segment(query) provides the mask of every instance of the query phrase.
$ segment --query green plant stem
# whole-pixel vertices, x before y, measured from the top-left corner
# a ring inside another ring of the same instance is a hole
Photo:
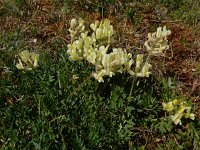
[[[129,93],[128,102],[132,101],[131,100],[132,93],[135,81],[137,79],[136,75],[135,77],[133,77],[131,88]]]
[[[89,80],[90,80],[93,75],[91,72],[90,76],[89,76],[78,86],[79,87],[75,89],[69,96],[70,98],[72,96],[81,89],[82,86]]]
[[[135,70],[135,77],[133,77],[131,88],[129,93],[128,102],[132,101],[131,100],[132,93],[135,81],[136,81],[137,77],[137,70]],[[148,55],[145,62],[146,64],[149,60],[151,55],[149,53]]]

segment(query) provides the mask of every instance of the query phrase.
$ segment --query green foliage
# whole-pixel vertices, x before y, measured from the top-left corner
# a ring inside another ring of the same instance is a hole
[[[12,15],[18,17],[26,16],[31,12],[27,11],[30,9],[29,3],[31,2],[28,0],[3,0],[2,5],[2,9],[0,9],[0,12],[1,16],[8,16]]]
[[[66,47],[58,48],[53,55],[41,49],[38,67],[30,71],[21,71],[16,68],[16,56],[19,52],[18,48],[24,49],[23,38],[19,31],[18,32],[8,33],[1,37],[1,42],[7,51],[3,50],[0,56],[5,72],[4,77],[0,82],[0,124],[2,128],[0,128],[0,144],[2,149],[131,149],[145,149],[155,136],[161,136],[164,134],[169,135],[165,142],[158,146],[163,147],[167,144],[171,144],[171,147],[176,144],[172,142],[175,135],[179,137],[179,141],[182,141],[190,147],[199,147],[199,126],[197,122],[193,123],[194,127],[189,128],[185,131],[181,126],[177,131],[167,119],[163,117],[163,111],[161,107],[161,102],[163,98],[175,98],[177,93],[171,94],[174,85],[174,81],[169,79],[161,84],[152,75],[148,78],[138,79],[134,82],[133,92],[129,100],[128,98],[132,80],[127,74],[117,74],[112,78],[105,78],[105,83],[100,83],[91,77],[91,73],[94,68],[86,62],[73,62],[69,61]],[[64,43],[58,40],[51,46],[56,47]],[[195,141],[190,144],[190,136]],[[183,122],[184,126],[188,121],[187,120]],[[185,146],[181,142],[179,146]],[[185,135],[183,138],[181,132]]]
[[[200,144],[199,139],[199,125],[196,124],[196,125],[192,123],[188,124],[187,125],[185,130],[179,128],[175,129],[172,130],[170,125],[169,127],[166,122],[162,122],[162,126],[164,127],[161,127],[161,123],[159,123],[159,126],[161,130],[160,133],[162,130],[164,134],[163,134],[165,138],[165,142],[156,146],[159,146],[156,148],[161,149],[166,149],[166,147],[170,149],[196,149],[194,150],[199,149]],[[166,131],[167,130],[169,131]]]
[[[156,123],[155,128],[158,129],[161,134],[167,133],[167,132],[172,130],[173,126],[172,127],[172,122],[169,121],[167,122],[163,120],[161,120],[157,125]]]
[[[181,20],[191,25],[195,25],[194,26],[198,24],[199,16],[200,14],[199,9],[200,5],[199,1],[183,0],[156,0],[153,1],[149,0],[154,3],[154,2],[160,5],[160,6],[164,5],[169,10],[169,16],[171,16],[173,20]]]
[[[200,123],[198,119],[192,121],[189,119],[184,119],[182,125],[175,126],[165,114],[162,107],[162,102],[172,100],[179,97],[176,91],[176,79],[169,78],[160,82],[152,75],[147,78],[132,80],[128,74],[117,74],[111,78],[105,78],[105,83],[100,83],[91,77],[91,73],[94,69],[91,65],[84,62],[70,62],[68,58],[66,43],[54,39],[48,49],[42,47],[36,51],[40,54],[38,67],[31,71],[21,71],[16,68],[17,56],[21,51],[26,50],[33,52],[33,49],[29,49],[26,43],[27,39],[20,29],[0,33],[0,129],[0,149],[87,149],[187,149],[200,149]],[[184,1],[159,0],[158,5],[164,4],[171,11],[171,16],[175,19],[187,19],[190,21],[188,14],[191,14],[192,20],[196,23],[198,15],[195,16],[199,4],[198,1],[191,11],[187,11],[190,5]],[[0,15],[2,19],[5,16],[26,17],[33,10],[29,10],[29,1],[23,0],[4,0],[0,9]],[[87,8],[101,13],[103,17],[110,6],[115,5],[120,2],[116,0],[101,1],[97,0],[89,4],[90,1],[81,1],[80,4],[83,9]],[[63,6],[64,15],[72,12],[72,3],[77,3],[72,0],[51,0],[56,7],[58,3]],[[140,17],[134,16],[136,8],[130,6],[123,12],[133,24],[140,26]],[[33,37],[37,36],[41,30],[39,26],[33,24],[31,27],[31,33]],[[129,96],[132,82],[134,83],[133,89],[129,100]],[[145,3],[150,1],[142,0],[137,2]],[[127,3],[136,2],[131,0],[126,0]],[[199,74],[198,65],[195,74]],[[184,13],[184,16],[179,15]]]
[[[2,127],[0,131],[1,133],[2,148],[5,149],[9,148],[20,149],[50,149],[71,148],[75,149],[84,148],[90,149],[99,148],[97,149],[124,147],[128,139],[130,139],[131,133],[130,129],[133,125],[131,118],[126,111],[126,103],[127,99],[123,89],[118,86],[112,88],[114,88],[110,96],[106,98],[100,96],[97,91],[98,83],[93,80],[89,80],[81,87],[78,86],[90,75],[91,67],[84,67],[84,63],[75,64],[67,60],[66,51],[62,49],[57,52],[54,58],[47,54],[41,52],[39,66],[36,70],[22,72],[13,67],[10,70],[9,77],[1,81],[1,106],[0,117]],[[73,79],[72,75],[77,75],[79,79]]]

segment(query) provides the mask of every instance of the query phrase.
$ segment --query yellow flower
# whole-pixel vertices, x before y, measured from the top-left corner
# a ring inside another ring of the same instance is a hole
[[[144,44],[144,45],[149,53],[153,55],[156,55],[162,53],[163,51],[164,50],[169,48],[167,41],[167,37],[170,33],[171,35],[171,31],[166,29],[166,26],[162,27],[164,28],[160,27],[157,28],[157,32],[151,33],[148,34],[148,39]]]
[[[149,71],[150,67],[151,69],[151,65],[150,64],[146,62],[142,68],[142,70],[138,73],[137,74],[138,77],[150,77],[148,76],[152,73],[150,72]]]
[[[38,67],[39,56],[40,55],[35,53],[31,53],[27,50],[25,50],[20,53],[19,54],[20,59],[18,59],[19,61],[20,62],[16,64],[17,69],[22,70],[32,70],[34,68]]]
[[[31,58],[33,62],[33,66],[34,68],[38,67],[39,55],[40,54],[32,53],[31,54]]]
[[[70,54],[69,59],[75,61],[82,60],[83,59],[82,56],[82,51],[76,48],[79,48],[80,46],[81,41],[77,40],[75,41],[71,44],[68,44],[68,48],[67,53]]]
[[[18,58],[19,62],[20,63],[16,64],[17,69],[22,70],[24,69],[24,67],[20,58],[19,60]]]
[[[99,72],[93,73],[94,78],[97,80],[99,81],[97,82],[104,82],[103,77],[106,73],[106,70],[102,70],[104,69],[100,70]]]
[[[150,70],[151,66],[148,62],[143,63],[143,54],[137,55],[136,62],[133,61],[132,54],[127,52],[121,48],[117,48],[109,49],[109,44],[114,40],[113,38],[114,32],[113,27],[108,19],[101,21],[102,22],[97,21],[89,26],[92,30],[92,33],[89,34],[89,32],[84,30],[85,28],[83,19],[75,20],[77,19],[71,19],[71,26],[69,30],[71,35],[72,41],[68,46],[67,52],[69,55],[69,59],[75,61],[82,60],[86,60],[94,65],[96,71],[93,75],[99,82],[103,82],[103,77],[108,76],[112,77],[115,73],[119,72],[121,73],[125,71],[134,76],[143,77],[147,77],[151,74]],[[148,34],[148,40],[145,45],[150,53],[159,53],[166,48],[167,44],[166,37],[169,33],[165,26],[164,28],[158,28],[156,33]],[[135,69],[133,66],[134,62],[135,63]],[[76,37],[77,34],[80,37]],[[106,45],[103,44],[108,44]]]
[[[189,117],[190,117],[190,119],[194,120],[195,118],[195,114],[191,113]]]
[[[92,52],[88,55],[86,56],[86,60],[94,65],[95,65],[96,59],[96,53],[94,51]]]
[[[191,107],[187,106],[184,105],[186,104],[182,104],[179,108],[178,113],[183,113],[186,109],[187,111],[188,115],[189,114],[191,110]]]
[[[31,65],[32,61],[31,63],[30,56],[30,52],[27,50],[25,50],[20,53],[19,54],[20,57],[22,61],[28,65]]]
[[[97,31],[96,30],[99,24],[99,21],[95,21],[95,23],[92,23],[90,26],[90,27],[93,31]]]
[[[174,108],[172,101],[167,103],[162,103],[163,106],[163,110],[169,111],[168,112],[173,110]]]
[[[72,29],[76,27],[78,22],[77,21],[76,19],[72,19],[70,23],[70,28],[72,28]]]
[[[177,106],[178,104],[178,100],[176,99],[174,99],[172,103],[173,103],[173,106]]]
[[[114,26],[110,25],[110,20],[106,19],[105,20],[100,22],[100,25],[98,21],[95,22],[95,24],[91,24],[91,26],[90,26],[95,33],[95,35],[97,40],[103,40],[107,39],[107,42],[108,44],[112,42],[112,37],[114,33],[113,27]]]
[[[142,64],[143,60],[143,54],[138,54],[136,60],[136,70],[138,70],[139,69],[141,64]]]
[[[182,124],[181,119],[183,116],[183,114],[182,113],[178,113],[174,115],[171,115],[172,120],[176,125],[179,124],[181,125]]]

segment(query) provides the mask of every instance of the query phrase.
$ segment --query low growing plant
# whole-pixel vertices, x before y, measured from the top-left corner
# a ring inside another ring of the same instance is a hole
[[[161,104],[163,105],[163,110],[164,110],[170,113],[172,115],[170,116],[172,120],[176,125],[179,124],[181,125],[182,124],[181,119],[182,117],[187,118],[189,118],[193,120],[195,119],[195,115],[192,113],[191,112],[191,107],[187,102],[182,100],[182,101],[177,99],[173,99],[175,100],[165,103]]]
[[[172,126],[172,120],[167,120],[163,117],[161,104],[160,100],[165,98],[166,95],[170,95],[174,99],[171,93],[171,82],[167,87],[164,94],[161,94],[162,99],[152,92],[153,83],[148,86],[144,89],[145,82],[141,82],[132,89],[137,77],[151,77],[151,57],[159,55],[168,48],[167,37],[171,32],[165,28],[159,27],[155,33],[149,33],[147,41],[144,44],[147,53],[132,54],[121,48],[117,48],[113,47],[115,31],[109,20],[97,21],[90,25],[90,29],[86,28],[82,19],[72,19],[70,29],[71,41],[66,48],[60,39],[56,40],[52,46],[58,50],[52,55],[43,50],[41,54],[32,53],[26,50],[19,53],[19,63],[9,64],[10,60],[4,61],[9,71],[4,79],[0,81],[0,99],[2,99],[0,107],[0,147],[3,149],[101,149],[133,149],[148,148],[149,145],[153,145],[153,149],[157,146],[165,147],[170,143],[172,148],[178,144],[174,142],[174,136],[177,136],[180,146],[199,147],[199,123],[194,121],[194,125],[188,125],[188,130],[181,132]],[[171,110],[170,115],[174,115],[184,105],[183,117],[193,117],[188,104],[178,100],[178,105],[173,105],[174,109],[166,107],[166,110]],[[168,139],[166,141],[158,145],[153,141],[161,136]],[[132,86],[125,84],[132,80]],[[118,78],[120,83],[114,83]],[[158,136],[157,128],[161,132]],[[7,54],[0,57],[5,58]],[[157,127],[152,125],[157,123]],[[165,103],[167,106],[171,104]]]

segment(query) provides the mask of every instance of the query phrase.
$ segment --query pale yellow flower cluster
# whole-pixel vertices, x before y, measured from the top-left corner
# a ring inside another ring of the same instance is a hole
[[[80,17],[79,20],[73,19],[71,20],[70,25],[69,31],[70,33],[71,38],[73,39],[77,36],[76,35],[84,31],[85,30],[84,19],[83,21]]]
[[[109,43],[113,42],[114,38],[113,40],[113,36],[115,33],[114,29],[113,31],[113,27],[114,26],[110,25],[110,21],[107,19],[103,20],[105,21],[98,22],[100,21],[95,21],[95,23],[92,23],[90,26],[93,31],[92,36],[93,39],[95,40],[95,39],[100,41],[104,41],[108,43],[106,44],[111,44]]]
[[[165,50],[169,48],[167,37],[167,36],[171,34],[171,31],[166,29],[166,26],[162,27],[164,28],[160,27],[157,28],[157,32],[153,33],[149,33],[148,35],[148,39],[144,44],[145,46],[147,51],[152,55],[157,55],[162,53],[164,49]]]
[[[114,48],[109,54],[108,52],[110,45],[109,45],[113,40],[114,31],[112,26],[110,25],[110,21],[107,19],[101,22],[97,21],[93,24],[89,25],[93,31],[90,37],[88,33],[83,30],[81,31],[80,35],[76,40],[74,36],[74,35],[80,31],[80,28],[83,29],[83,24],[81,24],[81,26],[76,23],[79,22],[73,19],[72,21],[71,19],[71,26],[70,28],[71,38],[74,38],[74,41],[70,44],[68,44],[68,49],[67,53],[69,54],[69,59],[75,61],[82,60],[86,60],[95,66],[95,70],[96,70],[93,74],[94,78],[98,80],[100,82],[104,82],[103,77],[106,76],[112,77],[116,72],[120,72],[121,74],[123,71],[134,72],[130,70],[133,63],[133,62],[131,53],[128,53],[120,48]],[[82,23],[81,19],[78,21]],[[71,29],[77,30],[79,31],[74,31]],[[75,26],[77,25],[78,27]],[[105,44],[106,46],[103,45]]]
[[[71,23],[70,29],[69,29],[72,41],[68,46],[67,52],[69,55],[69,59],[73,61],[86,60],[95,66],[96,72],[93,73],[94,78],[100,82],[104,82],[103,77],[107,76],[111,77],[117,73],[128,72],[130,75],[140,77],[149,77],[151,65],[143,59],[143,54],[136,55],[136,62],[133,61],[132,54],[127,52],[121,48],[110,48],[110,44],[114,41],[113,35],[115,34],[113,27],[108,19],[101,21],[102,22],[97,21],[89,26],[92,30],[92,34],[85,30],[84,21],[81,19],[77,20],[72,18]],[[145,45],[151,47],[152,41],[155,46],[159,45],[163,46],[162,42],[160,45],[160,41],[165,41],[169,31],[165,31],[165,26],[163,32],[159,27],[157,34],[153,33],[151,37],[149,33],[149,38]],[[151,50],[147,48],[149,55],[153,54],[156,48]],[[164,50],[164,48],[161,49]]]
[[[95,63],[96,72],[93,74],[95,79],[96,79],[100,82],[103,82],[103,76],[107,76],[111,77],[116,74],[115,73],[119,72],[121,73],[124,71],[131,71],[131,67],[133,63],[132,56],[131,54],[126,52],[127,51],[122,51],[122,49],[120,48],[114,48],[112,52],[108,54],[106,53],[108,49],[103,46],[101,46],[97,54],[96,65]]]
[[[172,115],[171,116],[172,121],[177,125],[178,124],[180,124],[181,126],[182,122],[181,121],[182,117],[187,118],[189,118],[193,120],[195,119],[195,115],[192,113],[191,112],[191,106],[190,106],[184,101],[178,100],[176,99],[167,103],[163,103],[162,106],[163,104],[163,110],[165,110],[169,112],[171,112],[174,114]]]
[[[40,55],[35,53],[31,53],[27,50],[25,50],[19,53],[19,55],[20,58],[18,59],[19,61],[20,62],[16,64],[17,69],[22,70],[32,70],[33,68],[37,68],[38,66],[39,56]]]
[[[147,61],[143,63],[144,60],[143,59],[144,55],[142,54],[138,54],[136,58],[136,62],[135,71],[136,74],[134,74],[138,77],[150,77],[148,76],[152,73],[148,70],[152,67],[151,66]],[[142,64],[144,64],[143,66],[142,68]]]

